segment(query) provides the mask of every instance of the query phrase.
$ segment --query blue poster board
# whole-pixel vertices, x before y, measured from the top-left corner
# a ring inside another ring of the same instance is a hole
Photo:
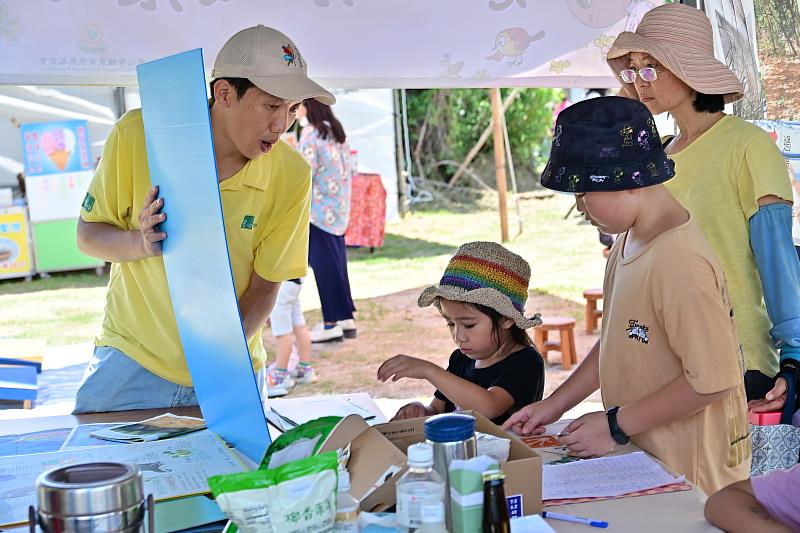
[[[170,294],[185,355],[202,412],[208,427],[253,461],[259,463],[271,441],[241,320],[229,259],[215,159],[201,49],[197,49],[140,65],[137,69],[141,97],[148,161],[153,184],[158,184],[168,218],[161,226],[168,236],[163,245],[164,261]]]

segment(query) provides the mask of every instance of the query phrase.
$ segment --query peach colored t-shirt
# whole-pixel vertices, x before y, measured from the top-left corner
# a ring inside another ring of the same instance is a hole
[[[608,259],[604,288],[604,313],[600,352],[600,373],[601,391],[606,408],[629,405],[653,394],[682,375],[697,393],[710,394],[730,389],[730,393],[691,416],[631,437],[634,443],[710,494],[733,482],[746,479],[749,475],[751,447],[744,395],[742,358],[733,320],[733,312],[723,271],[698,226],[691,220],[660,235],[631,257],[622,257],[627,233],[616,240]]]

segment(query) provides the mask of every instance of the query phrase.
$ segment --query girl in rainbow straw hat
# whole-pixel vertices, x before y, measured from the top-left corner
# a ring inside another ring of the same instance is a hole
[[[544,386],[544,363],[526,330],[541,325],[540,314],[527,318],[523,315],[531,272],[529,264],[521,257],[494,242],[470,242],[461,246],[449,263],[439,284],[426,288],[417,300],[420,307],[435,305],[445,320],[457,349],[451,353],[447,370],[429,361],[405,355],[397,355],[384,362],[378,370],[377,377],[382,381],[404,378],[425,379],[436,387],[435,397],[428,407],[416,401],[403,406],[392,420],[407,419],[463,410],[475,410],[500,425],[515,411],[528,403],[541,400]]]

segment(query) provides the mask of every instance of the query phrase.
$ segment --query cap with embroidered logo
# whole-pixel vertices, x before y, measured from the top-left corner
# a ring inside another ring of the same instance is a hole
[[[296,101],[312,98],[328,105],[335,105],[335,97],[321,86],[308,77],[306,62],[293,42],[284,34],[272,28],[258,25],[240,31],[234,35],[225,43],[217,56],[211,75],[212,79],[225,78],[246,78],[261,90],[279,98]]]

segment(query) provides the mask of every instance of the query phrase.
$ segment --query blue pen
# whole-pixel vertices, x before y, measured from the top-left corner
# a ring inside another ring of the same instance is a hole
[[[570,522],[588,525],[593,527],[602,528],[608,528],[609,524],[605,521],[601,521],[559,513],[549,512],[542,512],[542,516],[546,518]]]

